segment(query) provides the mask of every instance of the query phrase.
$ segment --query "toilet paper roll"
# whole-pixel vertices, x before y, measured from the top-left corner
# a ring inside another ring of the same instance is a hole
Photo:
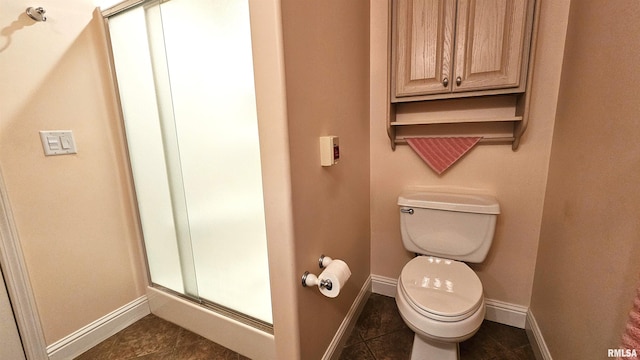
[[[327,288],[320,287],[320,292],[327,297],[334,298],[338,296],[342,287],[343,287],[351,275],[351,272],[348,266],[344,261],[340,260],[333,260],[326,268],[318,277],[319,280],[330,280],[332,285],[330,290]]]

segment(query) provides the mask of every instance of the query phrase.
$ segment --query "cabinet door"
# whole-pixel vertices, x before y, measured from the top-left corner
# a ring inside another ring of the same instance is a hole
[[[456,0],[396,0],[394,4],[395,20],[394,29],[395,55],[393,60],[395,76],[395,97],[444,93],[450,92],[452,88],[451,73],[454,45],[454,27],[456,7]]]
[[[453,91],[465,91],[515,87],[520,86],[527,13],[527,0],[459,0],[456,30],[456,51],[454,81]]]

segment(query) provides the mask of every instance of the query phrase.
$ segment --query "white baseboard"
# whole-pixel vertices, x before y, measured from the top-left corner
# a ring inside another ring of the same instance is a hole
[[[485,299],[486,309],[485,319],[495,322],[524,329],[525,327],[528,308],[524,306],[513,304],[491,299]]]
[[[333,360],[338,359],[347,340],[356,323],[358,318],[364,307],[371,291],[371,283],[372,285],[371,277],[368,277],[354,301],[333,338],[322,358],[324,360]]]
[[[66,360],[75,358],[138,320],[149,314],[150,310],[146,295],[145,295],[95,321],[58,341],[46,347],[47,354],[50,360]]]
[[[372,274],[371,277],[372,285],[371,283],[372,289],[372,293],[383,295],[390,297],[394,297],[395,298],[397,282],[397,279]]]
[[[485,299],[486,307],[486,312],[485,319],[507,325],[524,329],[525,327],[527,316],[527,307],[490,299]],[[372,292],[378,294],[393,297],[395,297],[397,283],[397,279],[376,275],[371,275],[372,283]]]
[[[527,313],[526,324],[525,331],[526,329],[527,336],[530,342],[535,355],[536,359],[541,360],[553,360],[551,355],[535,318],[533,314],[529,308]]]

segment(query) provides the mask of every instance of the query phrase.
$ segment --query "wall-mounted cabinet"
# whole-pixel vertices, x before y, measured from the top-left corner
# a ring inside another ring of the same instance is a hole
[[[535,0],[391,0],[392,6],[390,100],[391,105],[389,128],[392,145],[403,142],[403,138],[397,138],[398,128],[413,127],[410,131],[404,128],[401,132],[429,136],[433,134],[429,131],[437,124],[464,124],[490,122],[511,123],[513,129],[509,135],[474,134],[494,139],[498,138],[513,143],[515,149],[527,120],[534,47],[537,10]],[[511,115],[506,116],[503,107],[495,116],[484,111],[486,107],[476,98],[496,96],[512,98],[509,102],[513,104]],[[450,107],[457,117],[443,113],[437,114],[425,113],[422,118],[415,109],[443,108]],[[449,126],[452,135],[468,133],[465,125]],[[399,119],[396,114],[412,113],[411,118]],[[458,114],[460,107],[469,109],[465,114]],[[430,102],[424,106],[415,106],[416,102]],[[478,106],[481,111],[475,111],[473,106]],[[433,102],[447,103],[442,106]],[[453,106],[451,99],[457,99]]]

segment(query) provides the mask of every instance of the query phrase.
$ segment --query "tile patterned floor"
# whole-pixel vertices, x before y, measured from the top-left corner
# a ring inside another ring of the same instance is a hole
[[[149,315],[140,320],[104,341],[75,359],[76,360],[195,360],[247,360],[249,359],[195,334],[153,315]]]
[[[81,355],[76,360],[146,360],[154,359],[165,360],[247,360],[247,358],[177,326],[151,315],[149,315]],[[406,327],[397,310],[394,299],[372,293],[359,319],[340,356],[340,360],[409,360],[414,333]],[[524,330],[491,322],[485,321],[476,335],[460,345],[462,360],[535,360],[534,356]]]
[[[394,299],[373,293],[368,300],[347,343],[339,360],[409,360],[414,334],[404,323],[398,312]],[[460,360],[536,360],[524,330],[485,320],[479,331],[470,339],[460,344]]]

